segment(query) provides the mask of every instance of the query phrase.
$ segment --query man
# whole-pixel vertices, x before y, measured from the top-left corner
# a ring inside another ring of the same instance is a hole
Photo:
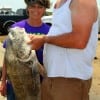
[[[98,19],[97,21],[98,13],[96,0],[57,0],[54,7],[53,18],[53,22],[49,32],[48,31],[48,35],[43,35],[39,36],[33,35],[29,36],[31,40],[28,44],[33,44],[33,49],[39,49],[45,42],[44,51],[44,65],[47,71],[47,73],[48,77],[43,81],[42,86],[42,100],[89,100],[89,92],[91,85],[92,76],[93,70],[92,62],[95,55],[97,42],[98,28]]]

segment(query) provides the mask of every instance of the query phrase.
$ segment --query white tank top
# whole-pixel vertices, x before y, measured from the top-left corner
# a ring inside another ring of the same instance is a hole
[[[84,49],[78,49],[64,48],[57,46],[49,44],[46,43],[44,46],[43,58],[45,69],[46,67],[48,77],[62,77],[73,78],[77,78],[81,79],[86,80],[92,77],[93,68],[92,65],[92,61],[94,58],[96,50],[97,39],[98,35],[98,21],[96,21],[93,25],[89,42],[88,43],[86,48]],[[52,27],[51,27],[49,32],[48,35],[58,35],[64,33],[68,33],[72,31],[71,13],[69,7],[71,0],[68,0],[59,8],[54,9],[53,18],[53,22]]]

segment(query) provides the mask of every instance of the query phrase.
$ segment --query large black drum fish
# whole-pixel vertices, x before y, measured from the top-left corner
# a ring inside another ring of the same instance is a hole
[[[27,41],[29,41],[29,39],[24,29],[25,28],[14,27],[16,28],[11,28],[8,35],[7,42],[6,41],[7,45],[5,52],[5,62],[7,70],[7,74],[9,79],[12,83],[12,85],[14,89],[16,97],[16,100],[40,100],[40,71],[39,71],[41,67],[40,64],[39,64],[34,50],[31,50],[31,46],[27,44]]]

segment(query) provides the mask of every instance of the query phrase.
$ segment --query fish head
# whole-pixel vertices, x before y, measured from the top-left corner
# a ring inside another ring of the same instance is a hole
[[[24,28],[16,27],[12,28],[10,28],[9,32],[8,37],[11,42],[11,47],[16,57],[21,58],[19,59],[24,59],[28,58],[31,51],[31,46],[26,42],[30,41],[30,38],[28,37],[26,32]]]

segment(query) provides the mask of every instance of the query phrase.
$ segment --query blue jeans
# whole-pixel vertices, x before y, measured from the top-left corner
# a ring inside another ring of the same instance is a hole
[[[9,82],[11,81],[7,81],[7,100],[15,100],[15,96],[13,88],[11,83]]]

